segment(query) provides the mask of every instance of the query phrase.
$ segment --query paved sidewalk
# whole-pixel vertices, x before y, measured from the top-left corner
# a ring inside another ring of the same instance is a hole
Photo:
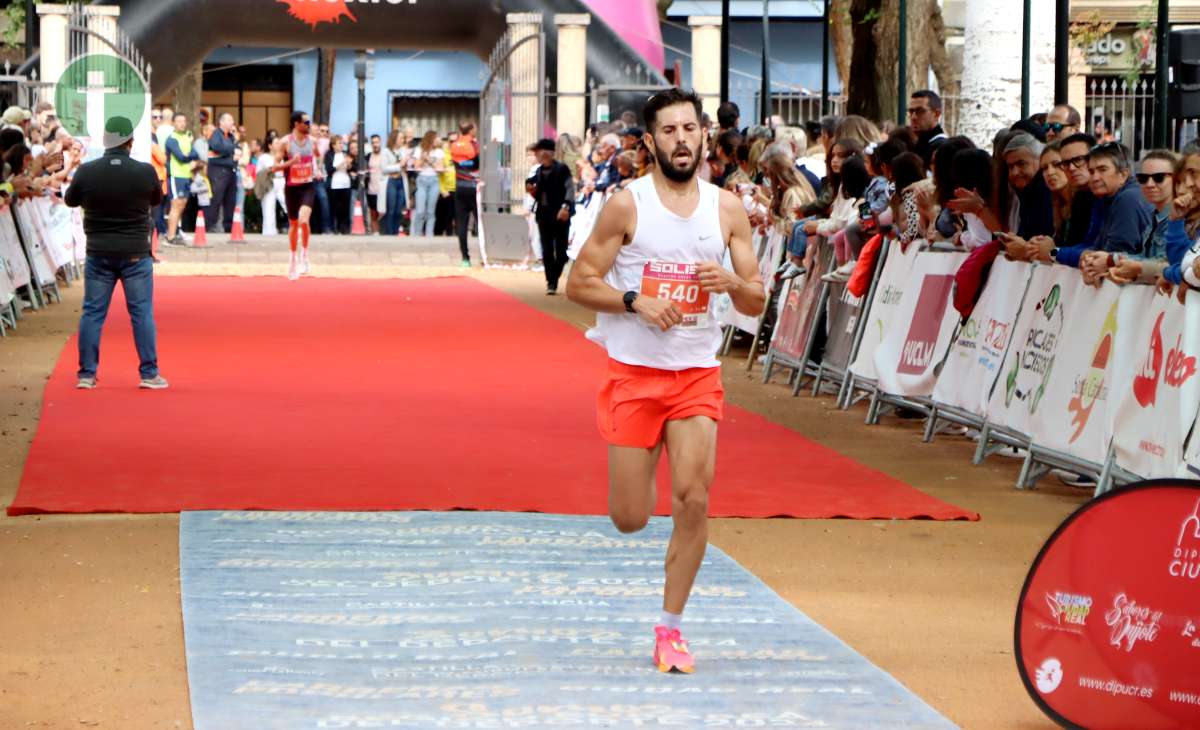
[[[366,235],[316,235],[310,241],[310,259],[314,265],[383,266],[419,266],[432,267],[457,266],[460,262],[457,238],[451,237],[409,237]],[[228,234],[208,233],[208,246],[200,248],[160,245],[159,256],[171,263],[192,264],[287,264],[289,257],[288,235],[268,236],[247,233],[245,243],[228,243]],[[470,241],[472,261],[477,267],[481,261],[477,239]]]

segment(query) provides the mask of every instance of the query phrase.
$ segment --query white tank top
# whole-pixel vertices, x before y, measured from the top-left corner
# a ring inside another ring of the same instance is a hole
[[[685,324],[664,332],[643,322],[638,315],[598,313],[596,326],[586,336],[605,347],[611,358],[625,364],[673,371],[720,366],[716,355],[721,342],[720,327],[713,314],[710,294],[700,291],[695,265],[705,262],[723,262],[726,247],[720,223],[720,188],[697,179],[700,203],[690,218],[682,218],[669,211],[660,201],[651,175],[647,175],[627,185],[636,203],[636,230],[631,242],[623,246],[604,281],[619,291],[635,290],[643,295],[672,299],[685,315]]]

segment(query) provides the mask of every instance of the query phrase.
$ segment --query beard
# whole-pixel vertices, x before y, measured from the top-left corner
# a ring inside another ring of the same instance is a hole
[[[656,144],[654,157],[660,170],[670,181],[682,183],[690,181],[695,175],[700,163],[700,152],[702,145],[698,145],[695,149],[690,148],[685,144],[677,145],[669,154],[665,154],[663,150]],[[681,167],[674,162],[674,155],[680,151],[688,151],[691,157],[690,162]]]

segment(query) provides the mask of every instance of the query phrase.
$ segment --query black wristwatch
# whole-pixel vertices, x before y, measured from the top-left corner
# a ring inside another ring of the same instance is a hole
[[[625,308],[628,313],[635,313],[633,306],[634,302],[640,294],[636,291],[631,290],[626,292],[623,296],[623,300]]]
[[[1057,257],[1062,248],[1055,246],[1050,249],[1049,255],[1052,260],[1057,261]]]

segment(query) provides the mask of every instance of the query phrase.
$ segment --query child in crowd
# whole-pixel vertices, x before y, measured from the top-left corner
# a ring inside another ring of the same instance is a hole
[[[855,220],[861,200],[870,179],[865,162],[859,153],[863,147],[855,139],[841,139],[833,145],[829,159],[827,184],[835,193],[826,217],[821,218],[813,217],[797,223],[789,242],[790,266],[783,274],[783,279],[793,278],[807,272],[813,265],[819,247],[808,245],[808,237],[814,235],[838,240],[845,245],[843,229]]]
[[[921,211],[918,201],[919,188],[926,179],[923,159],[914,153],[908,151],[898,156],[893,162],[891,168],[896,192],[893,196],[891,207],[898,234],[897,239],[903,252],[913,240],[920,238],[924,229]]]
[[[904,143],[897,140],[890,140],[867,148],[866,160],[872,178],[863,195],[863,199],[858,208],[858,217],[845,229],[846,234],[839,246],[835,240],[835,253],[838,269],[822,277],[825,281],[846,282],[855,269],[858,254],[869,239],[878,233],[889,233],[892,222],[891,202],[896,190],[893,178],[892,163],[900,155],[908,151]]]
[[[951,162],[952,176],[955,186],[955,197],[946,205],[963,215],[963,228],[956,236],[955,244],[969,251],[990,243],[994,235],[981,217],[992,198],[994,174],[991,156],[986,151],[979,149],[966,149],[955,154]]]

